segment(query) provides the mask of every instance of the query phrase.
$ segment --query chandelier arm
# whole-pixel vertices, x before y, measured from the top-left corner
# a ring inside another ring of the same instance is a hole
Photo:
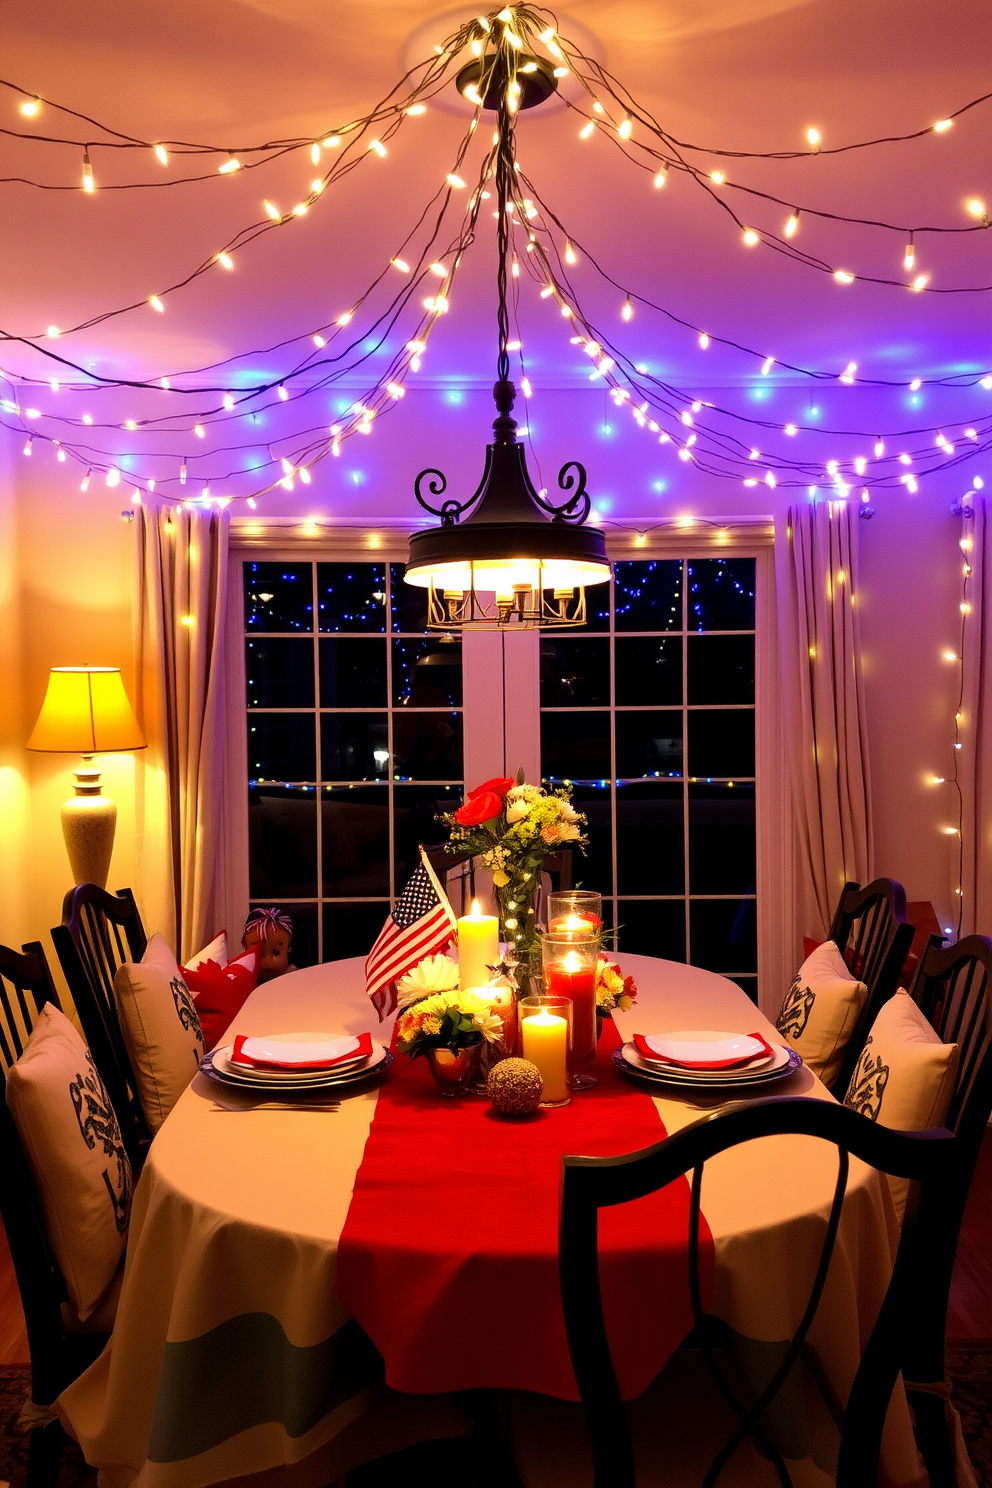
[[[530,497],[543,510],[552,516],[553,522],[584,524],[591,511],[591,499],[586,488],[586,469],[580,461],[572,460],[561,467],[557,478],[559,488],[569,493],[565,501],[558,506],[535,492]]]

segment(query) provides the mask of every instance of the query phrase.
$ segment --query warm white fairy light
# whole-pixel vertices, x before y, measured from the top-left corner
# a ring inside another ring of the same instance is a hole
[[[798,209],[793,209],[792,213],[785,223],[783,231],[785,236],[789,238],[793,237],[798,230],[800,215]]]
[[[326,345],[326,339],[318,332],[314,332],[311,338],[315,346],[319,349],[323,349]]]
[[[448,185],[454,189],[458,190],[465,189],[466,185],[465,181],[459,176],[452,172],[447,175],[446,180]]]
[[[80,490],[85,493],[88,490],[92,476],[92,469],[88,469],[80,484]]]
[[[621,317],[625,322],[629,322],[634,317],[634,310],[629,295],[628,295],[624,302],[621,312]]]
[[[22,448],[22,455],[30,457],[32,454],[33,439],[29,436]]]
[[[742,235],[743,243],[747,246],[756,246],[760,241],[760,236],[758,232],[751,228],[746,228]]]
[[[854,383],[857,370],[857,363],[851,360],[847,365],[844,371],[839,377],[840,382],[850,385]]]
[[[661,189],[665,184],[668,174],[669,167],[663,164],[654,177],[653,182],[655,189]]]
[[[988,220],[985,203],[981,199],[973,198],[967,201],[966,206],[967,210],[971,215],[980,220],[987,225]]]
[[[410,273],[410,265],[400,258],[390,258],[390,264],[404,274]]]
[[[263,200],[263,208],[270,218],[277,221],[281,219],[281,214],[277,206],[272,202],[268,200]]]
[[[809,145],[814,151],[818,151],[822,142],[822,137],[820,131],[814,127],[809,127],[806,132],[806,138]]]
[[[626,140],[630,138],[632,133],[632,121],[628,115],[620,124],[617,131],[620,138]]]
[[[843,269],[837,269],[833,271],[833,276],[836,281],[843,284],[848,284],[853,283],[855,279],[855,275]]]
[[[206,437],[206,431],[202,424],[198,422],[193,425],[193,431],[196,436],[197,437],[202,439]]]
[[[596,127],[595,122],[590,120],[579,130],[579,138],[586,141],[594,132]]]
[[[241,169],[241,162],[233,152],[228,152],[228,159],[218,167],[218,173],[223,174],[232,174]]]
[[[765,359],[762,365],[761,372],[761,376],[767,376],[774,364],[774,358],[770,356]]]
[[[913,235],[911,234],[904,253],[903,263],[906,271],[911,271],[915,265],[915,249]]]
[[[41,110],[42,102],[40,98],[34,98],[23,101],[19,106],[19,110],[22,115],[29,118],[33,118],[38,116]]]
[[[368,150],[376,153],[380,158],[384,158],[387,153],[387,149],[378,138],[370,140]]]
[[[700,347],[705,350],[710,346],[710,337],[708,333],[704,331],[699,334],[698,341]]]
[[[147,301],[151,308],[160,313],[164,313],[165,305],[158,295],[152,294]]]
[[[939,133],[945,132],[951,128],[953,124],[953,119],[942,119],[935,122],[932,126],[933,131]]]
[[[154,147],[154,153],[159,162],[164,166],[168,166],[168,152],[162,144],[156,144]]]
[[[234,407],[234,399],[230,392],[224,393],[223,406],[226,411],[232,411]]]
[[[92,194],[95,190],[95,184],[92,166],[88,150],[84,148],[82,170],[82,186],[84,191],[88,194]]]
[[[720,170],[715,170],[710,173],[709,180],[716,185],[723,185],[726,181],[726,176]]]
[[[578,260],[577,256],[570,242],[566,241],[564,256],[565,263],[571,266],[577,264]]]
[[[225,269],[229,271],[233,270],[235,266],[233,258],[227,252],[221,252],[216,255],[216,262]]]
[[[287,401],[289,397],[289,393],[285,386],[280,384],[277,389],[278,397],[283,401]]]
[[[914,278],[910,287],[913,291],[918,293],[924,290],[930,279],[930,275],[922,273]]]
[[[909,385],[910,391],[915,392],[921,388],[922,384],[922,379],[918,378],[914,378]]]

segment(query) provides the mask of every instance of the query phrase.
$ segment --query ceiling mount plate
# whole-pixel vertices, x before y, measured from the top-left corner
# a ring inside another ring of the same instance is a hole
[[[542,58],[521,52],[517,61],[516,80],[521,90],[517,107],[521,112],[544,103],[557,91],[558,83],[551,65]],[[485,109],[495,111],[498,106],[500,90],[505,87],[506,68],[493,67],[493,59],[477,58],[461,69],[456,78],[456,86],[460,94],[466,97],[466,88],[473,88],[478,95],[478,87],[484,73],[488,73],[488,82],[482,102]]]

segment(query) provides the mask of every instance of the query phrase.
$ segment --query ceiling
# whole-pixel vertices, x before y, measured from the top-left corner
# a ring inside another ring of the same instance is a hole
[[[702,189],[673,174],[662,191],[602,139],[579,142],[577,117],[559,106],[520,116],[517,157],[582,249],[574,280],[584,304],[650,369],[687,388],[747,385],[756,376],[755,353],[814,369],[841,370],[853,359],[866,376],[909,379],[992,367],[988,295],[921,293],[860,283],[844,287],[767,249],[743,249],[738,231]],[[984,0],[574,0],[559,29],[589,38],[616,78],[679,139],[732,150],[802,149],[809,124],[831,145],[922,128],[992,88],[992,8]],[[235,144],[317,133],[364,112],[391,87],[414,48],[455,14],[416,0],[164,0],[140,7],[124,0],[5,0],[0,19],[3,77],[133,135]],[[287,353],[272,349],[351,306],[374,270],[389,259],[444,176],[466,121],[455,105],[406,120],[384,160],[371,155],[307,214],[240,252],[234,274],[215,269],[169,300],[164,316],[143,307],[57,343],[60,353],[114,376],[156,377],[242,353],[244,376],[278,375]],[[110,191],[113,182],[178,175],[175,156],[165,170],[143,152],[95,152],[96,195],[3,185],[1,325],[11,335],[32,335],[147,296],[182,276],[258,215],[262,197],[287,204],[303,195],[314,172],[306,152],[230,176],[162,190]],[[968,113],[946,133],[832,157],[732,162],[734,178],[787,200],[898,223],[961,225],[968,196],[992,201],[992,103]],[[493,249],[484,219],[420,374],[423,382],[479,387],[492,379],[494,358]],[[589,364],[569,345],[567,325],[529,283],[520,292],[520,333],[532,382],[550,388],[587,387]],[[832,263],[902,279],[902,235],[801,219],[801,246]],[[917,257],[936,287],[992,283],[992,232],[917,241]],[[5,139],[3,175],[79,183],[79,149]],[[695,329],[683,329],[644,308],[621,326],[622,293],[599,280],[584,253],[594,256],[620,284],[670,309]],[[17,96],[0,89],[0,123],[29,132],[73,133],[83,127],[47,108],[29,125],[17,115]],[[101,394],[98,423],[122,418],[124,394]],[[6,368],[39,370],[35,353],[5,347]],[[783,211],[754,204],[755,226],[780,230]],[[718,335],[740,342],[749,354],[717,345]],[[700,327],[715,337],[706,352],[697,343]]]

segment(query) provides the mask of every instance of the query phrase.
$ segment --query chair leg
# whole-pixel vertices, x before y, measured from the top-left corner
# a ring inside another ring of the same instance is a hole
[[[57,1421],[47,1426],[35,1428],[31,1433],[29,1448],[27,1476],[27,1488],[57,1488],[65,1437],[61,1426]]]
[[[945,1402],[941,1394],[910,1390],[906,1394],[915,1414],[917,1443],[929,1476],[931,1488],[958,1488],[953,1445],[950,1439]]]

